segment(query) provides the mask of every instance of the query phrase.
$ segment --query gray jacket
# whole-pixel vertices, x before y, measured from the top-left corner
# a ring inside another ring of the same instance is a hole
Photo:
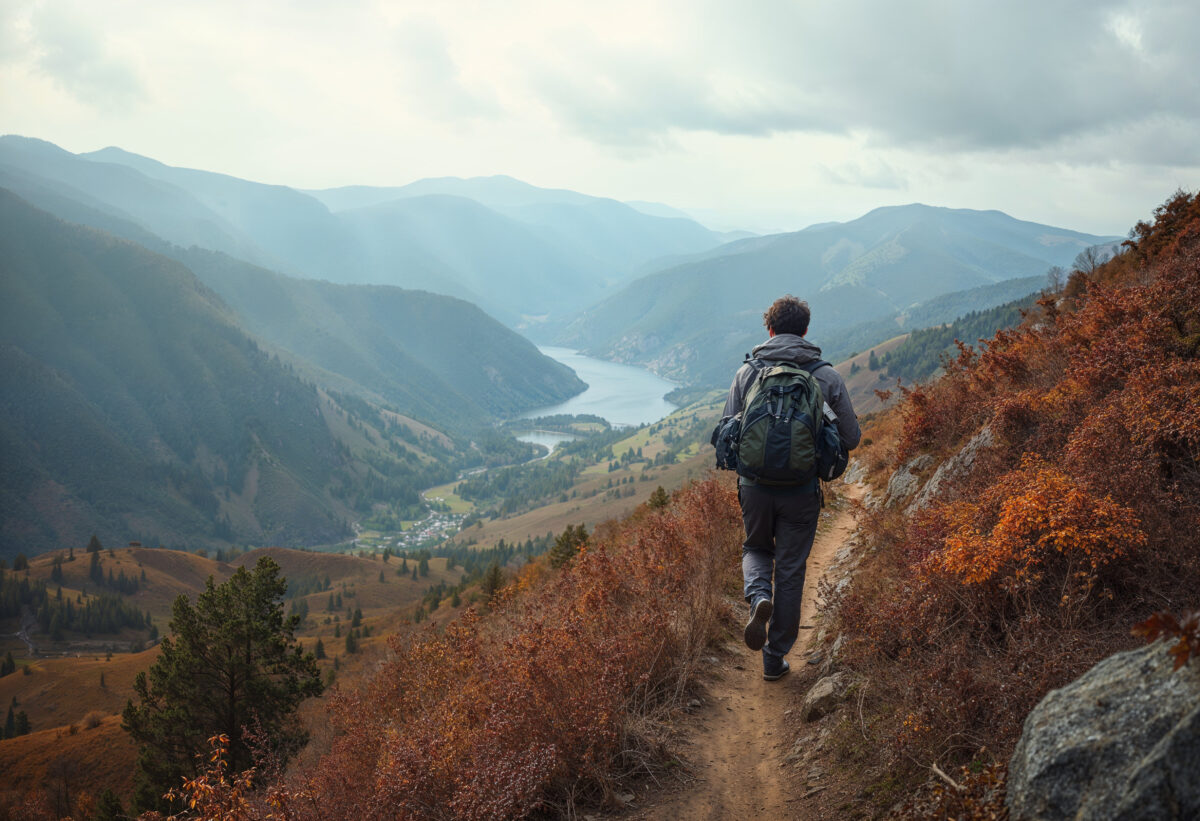
[[[833,367],[820,367],[812,374],[820,386],[823,398],[837,415],[840,438],[848,451],[858,446],[861,439],[861,431],[843,379]],[[821,350],[801,336],[790,334],[778,334],[753,349],[752,356],[761,360],[802,364],[820,359]],[[740,412],[743,408],[746,393],[758,372],[748,363],[742,365],[735,375],[722,415],[728,417]]]

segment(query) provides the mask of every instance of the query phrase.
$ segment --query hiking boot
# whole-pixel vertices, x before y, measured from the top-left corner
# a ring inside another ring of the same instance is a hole
[[[790,665],[786,659],[781,660],[777,664],[771,664],[769,660],[764,659],[764,671],[763,678],[767,681],[775,681],[786,675],[790,670]]]
[[[767,629],[773,610],[773,605],[771,600],[767,598],[761,598],[756,600],[751,608],[749,620],[745,627],[744,634],[744,640],[747,647],[752,650],[761,650],[766,643],[767,635]]]

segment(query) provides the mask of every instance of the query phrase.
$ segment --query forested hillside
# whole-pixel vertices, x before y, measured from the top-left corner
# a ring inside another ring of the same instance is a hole
[[[877,367],[884,369],[890,380],[900,379],[909,384],[927,379],[942,365],[945,358],[956,354],[956,341],[974,347],[980,340],[992,338],[997,331],[1019,325],[1024,311],[1034,305],[1036,294],[986,310],[969,312],[948,324],[913,330],[905,341],[879,358]]]
[[[330,429],[330,412],[340,421],[354,411],[341,409],[242,331],[230,309],[181,264],[109,235],[61,222],[6,192],[0,192],[0,354],[4,361],[4,400],[0,431],[4,465],[0,535],[3,555],[39,553],[66,544],[83,544],[93,532],[111,544],[135,539],[190,544],[254,541],[330,542],[346,537],[352,506],[380,493],[415,506],[417,489],[444,478],[449,467],[433,465],[405,447],[376,455],[374,468],[360,461],[367,453],[338,439]]]
[[[536,407],[552,405],[582,391],[585,386],[569,368],[541,354],[532,343],[467,302],[441,295],[386,286],[342,285],[316,280],[301,280],[266,271],[217,252],[174,248],[167,252],[181,260],[231,306],[254,335],[325,371],[313,377],[323,381],[343,380],[386,401],[392,408],[452,432],[473,432],[482,425]]]

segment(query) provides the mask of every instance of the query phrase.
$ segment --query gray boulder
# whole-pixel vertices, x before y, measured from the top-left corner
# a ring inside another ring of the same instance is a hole
[[[1099,663],[1073,683],[1048,694],[1030,714],[1009,764],[1007,801],[1012,821],[1027,819],[1200,819],[1200,665],[1194,661],[1175,672],[1163,641],[1144,648],[1117,654]]]
[[[819,679],[813,686],[806,695],[801,708],[801,717],[804,722],[811,722],[830,714],[844,698],[848,682],[847,677],[841,672]]]

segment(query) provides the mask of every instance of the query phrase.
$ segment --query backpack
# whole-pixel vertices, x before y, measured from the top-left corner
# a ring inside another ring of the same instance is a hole
[[[830,363],[818,360],[801,365],[785,362],[764,362],[746,357],[758,374],[746,392],[743,410],[733,417],[722,419],[710,439],[717,450],[717,468],[736,470],[742,476],[764,485],[801,485],[821,479],[831,481],[844,472],[849,457],[837,429],[837,417],[822,397],[821,389],[811,372]]]

